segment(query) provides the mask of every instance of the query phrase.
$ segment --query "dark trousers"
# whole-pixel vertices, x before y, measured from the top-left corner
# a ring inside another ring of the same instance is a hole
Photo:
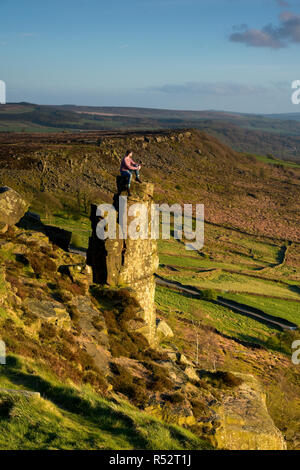
[[[121,171],[121,176],[126,176],[127,178],[127,183],[129,189],[131,183],[133,174],[135,174],[135,175],[138,180],[139,176],[139,171],[138,169],[136,170],[129,170]]]

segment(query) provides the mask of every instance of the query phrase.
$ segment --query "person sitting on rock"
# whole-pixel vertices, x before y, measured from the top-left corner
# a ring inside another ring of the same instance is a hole
[[[136,177],[136,182],[137,180],[140,184],[142,182],[139,175],[139,172],[141,168],[141,165],[133,161],[132,157],[133,153],[131,150],[127,150],[125,155],[122,159],[120,169],[121,176],[127,178],[127,187],[128,195],[130,195],[130,186],[133,174],[134,172]]]

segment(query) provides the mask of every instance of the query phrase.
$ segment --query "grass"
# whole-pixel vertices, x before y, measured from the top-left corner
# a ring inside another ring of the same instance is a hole
[[[228,299],[247,304],[248,305],[260,309],[269,314],[280,317],[297,324],[300,326],[300,306],[298,302],[289,302],[279,299],[272,299],[268,298],[251,296],[242,294],[225,294],[224,297]]]
[[[186,271],[177,273],[170,272],[170,274],[166,276],[168,279],[178,281],[184,284],[189,284],[197,287],[201,289],[216,289],[222,292],[227,292],[242,293],[242,292],[294,300],[300,300],[299,293],[295,292],[288,286],[281,285],[277,283],[263,279],[253,278],[235,273],[220,272],[211,279],[203,278],[201,277],[201,273],[197,274],[191,272]]]
[[[237,268],[237,266],[233,264],[225,263],[220,262],[207,259],[201,259],[199,256],[194,258],[195,257],[182,256],[166,254],[161,254],[159,257],[161,264],[164,264],[178,266],[184,268],[208,268],[212,269],[216,268],[231,269]]]
[[[157,306],[160,310],[164,311],[167,317],[175,313],[176,318],[200,321],[203,325],[207,325],[215,328],[222,333],[241,340],[254,343],[265,344],[273,331],[271,328],[248,317],[237,314],[228,309],[209,301],[192,298],[161,286],[157,286],[156,291],[156,302]]]
[[[4,388],[34,391],[41,391],[41,398],[31,397],[25,397],[18,394],[5,393],[0,391],[0,449],[27,449],[109,449],[116,450],[139,449],[151,449],[182,450],[207,448],[208,445],[187,430],[171,424],[167,424],[138,410],[126,402],[119,400],[109,400],[98,395],[88,386],[76,387],[71,384],[62,384],[46,370],[45,366],[28,360],[24,362],[16,356],[9,356],[7,366],[0,366],[0,387]]]
[[[67,213],[63,212],[60,214],[54,214],[50,216],[42,218],[42,222],[48,225],[52,225],[72,232],[73,234],[74,241],[76,240],[75,246],[79,248],[87,248],[90,235],[91,231],[90,226],[90,222],[87,215],[83,215],[73,216]]]
[[[197,251],[186,251],[184,243],[173,240],[159,240],[158,245],[162,263],[171,264],[177,264],[184,267],[218,267],[226,269],[239,270],[254,270],[278,264],[281,260],[282,247],[280,243],[276,241],[273,242],[257,236],[253,236],[241,233],[227,228],[215,226],[206,222],[205,227],[205,243],[201,258]]]
[[[298,163],[294,162],[285,161],[280,159],[274,158],[269,157],[265,155],[251,154],[252,155],[258,160],[263,162],[264,163],[275,165],[281,165],[286,167],[290,167],[299,168],[300,166]]]

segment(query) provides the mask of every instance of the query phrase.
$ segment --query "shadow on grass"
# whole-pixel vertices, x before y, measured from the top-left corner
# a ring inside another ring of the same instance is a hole
[[[256,336],[249,335],[247,334],[243,334],[239,333],[237,341],[241,344],[254,349],[262,349],[267,350],[266,341]]]
[[[284,262],[287,250],[287,246],[283,245],[279,250],[276,256],[276,258],[277,264],[282,264]],[[275,264],[271,266],[273,267],[277,265],[276,264]]]
[[[3,375],[16,385],[23,386],[28,390],[38,392],[45,398],[51,401],[60,408],[66,411],[80,415],[93,424],[97,424],[103,431],[106,431],[113,435],[118,436],[124,434],[132,447],[138,449],[147,449],[148,443],[138,431],[134,421],[131,417],[125,415],[122,411],[114,410],[110,408],[108,404],[99,402],[93,405],[87,400],[82,397],[78,396],[76,390],[69,387],[55,385],[44,379],[39,376],[30,375],[12,367],[17,366],[13,357],[7,357],[7,365],[2,371]]]
[[[290,285],[289,288],[289,290],[300,295],[300,287],[296,285]]]

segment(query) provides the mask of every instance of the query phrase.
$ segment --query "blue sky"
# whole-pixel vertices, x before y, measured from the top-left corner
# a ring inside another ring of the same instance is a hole
[[[260,113],[299,112],[300,108],[291,104],[291,82],[300,78],[299,60],[300,42],[300,0],[182,0],[26,0],[1,0],[0,59],[0,78],[7,83],[7,101],[27,101],[45,104],[61,104],[134,106],[179,109],[212,109]]]

